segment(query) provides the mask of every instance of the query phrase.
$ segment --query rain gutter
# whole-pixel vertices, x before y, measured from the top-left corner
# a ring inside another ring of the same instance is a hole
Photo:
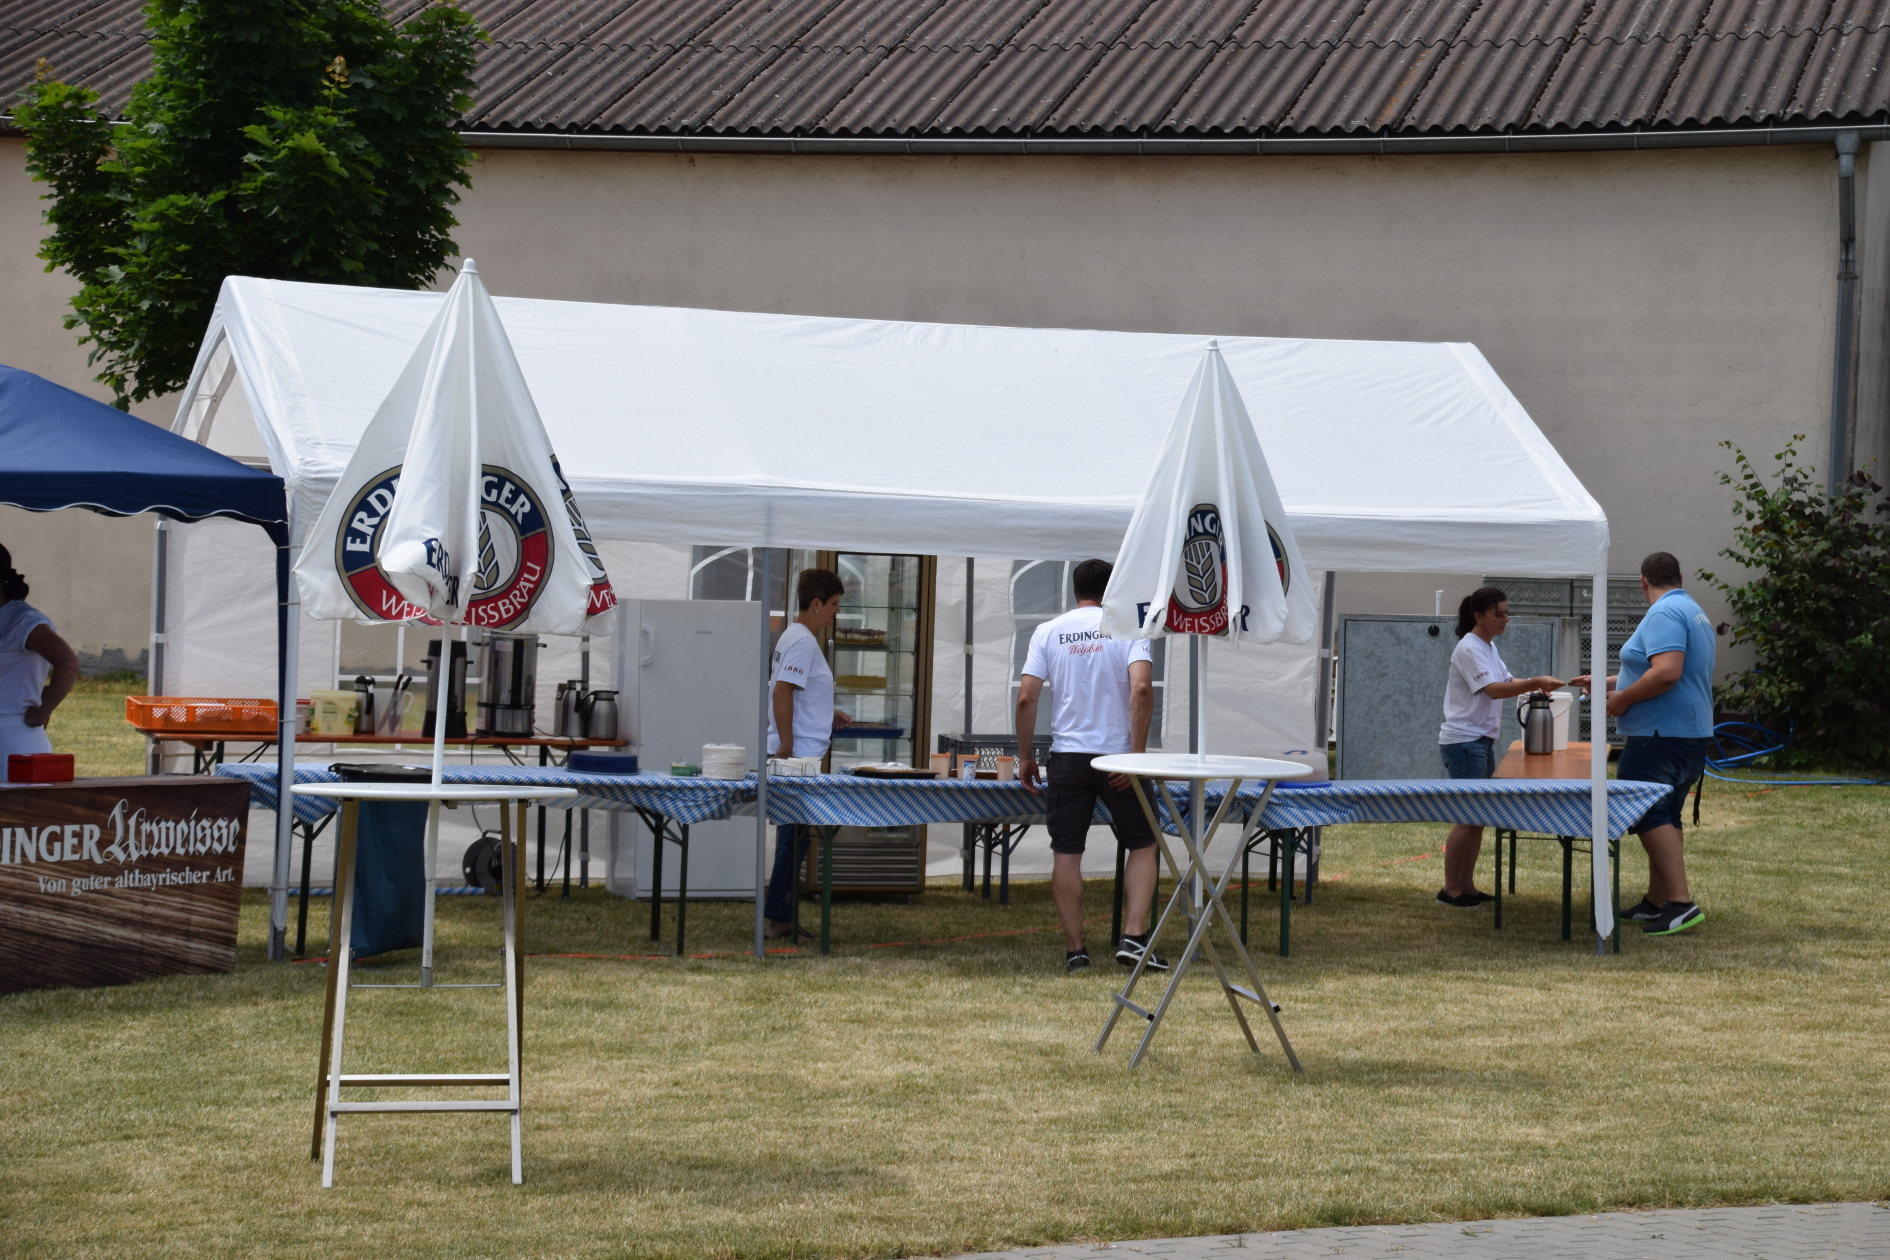
[[[741,154],[926,155],[1247,156],[1348,154],[1353,155],[1515,153],[1677,149],[1818,144],[1832,147],[1844,134],[1866,141],[1890,140],[1890,124],[1681,129],[1636,129],[1616,131],[1445,136],[1179,137],[947,137],[678,135],[464,130],[461,139],[473,149],[578,150]]]
[[[1861,137],[1859,131],[1845,130],[1834,137],[1838,164],[1839,255],[1837,276],[1839,287],[1836,316],[1827,485],[1832,494],[1848,477],[1852,467],[1851,434],[1857,270],[1856,259],[1855,165]]]

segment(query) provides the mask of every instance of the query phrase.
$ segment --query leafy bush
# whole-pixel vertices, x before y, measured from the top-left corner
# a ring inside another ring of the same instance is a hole
[[[66,327],[77,327],[121,406],[184,386],[223,279],[230,275],[409,288],[424,286],[458,249],[448,235],[470,158],[453,125],[466,108],[480,32],[470,16],[451,3],[431,4],[398,28],[372,0],[151,0],[144,12],[153,48],[153,73],[134,87],[122,121],[115,125],[95,109],[96,92],[57,81],[45,61],[13,118],[28,136],[28,171],[53,189],[40,257],[81,282]]]
[[[1804,755],[1882,767],[1890,760],[1890,538],[1890,507],[1879,484],[1863,471],[1854,472],[1832,492],[1797,459],[1798,434],[1778,456],[1777,484],[1768,484],[1735,444],[1722,443],[1734,453],[1739,475],[1721,473],[1721,483],[1736,488],[1737,544],[1719,553],[1752,574],[1741,586],[1704,571],[1699,575],[1722,593],[1738,618],[1731,640],[1754,645],[1758,663],[1719,688],[1719,707],[1746,711],[1781,732],[1792,730],[1794,750]]]

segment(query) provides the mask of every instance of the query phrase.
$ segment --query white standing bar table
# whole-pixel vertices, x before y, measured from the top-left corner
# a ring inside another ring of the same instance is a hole
[[[1257,1054],[1260,1048],[1241,1005],[1244,999],[1263,1009],[1295,1073],[1304,1073],[1279,1017],[1279,1007],[1272,1002],[1221,898],[1244,846],[1235,845],[1218,879],[1207,868],[1206,851],[1244,780],[1261,780],[1267,784],[1252,814],[1260,817],[1277,781],[1310,775],[1312,770],[1298,763],[1262,758],[1184,754],[1120,754],[1098,757],[1091,765],[1095,771],[1128,776],[1163,858],[1175,880],[1172,896],[1149,934],[1149,947],[1119,994],[1094,1047],[1100,1054],[1125,1010],[1143,1018],[1148,1025],[1129,1063],[1131,1070],[1141,1063],[1190,965],[1199,953],[1208,959],[1251,1050]],[[1178,910],[1193,920],[1187,944],[1172,964],[1170,979],[1157,1005],[1151,1011],[1132,1000],[1163,927]],[[1170,850],[1161,818],[1149,795],[1152,790],[1162,800],[1189,857],[1185,871],[1179,867]],[[1248,983],[1236,983],[1218,954],[1209,931],[1218,919]],[[1206,814],[1205,789],[1211,781],[1231,781],[1211,820]],[[1169,781],[1187,782],[1189,795],[1185,812],[1170,791]],[[1198,890],[1200,905],[1191,906],[1190,892]]]
[[[575,797],[573,788],[494,784],[296,783],[294,794],[338,799],[341,803],[335,887],[331,917],[326,998],[317,1085],[316,1122],[310,1157],[322,1159],[322,1187],[332,1188],[338,1117],[343,1113],[488,1111],[510,1113],[511,1182],[522,1184],[521,1101],[522,963],[518,941],[523,909],[524,836],[527,805]],[[351,956],[352,917],[359,802],[433,802],[435,810],[448,803],[498,803],[501,807],[503,958],[507,1029],[508,1067],[504,1073],[439,1073],[343,1074],[342,1067]],[[502,1087],[508,1089],[506,1099],[460,1099],[347,1102],[341,1097],[344,1087],[421,1088]]]

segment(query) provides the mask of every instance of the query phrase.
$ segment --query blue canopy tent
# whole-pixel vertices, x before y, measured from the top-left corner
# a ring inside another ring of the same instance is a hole
[[[286,669],[289,604],[288,514],[283,480],[28,372],[0,364],[0,503],[38,512],[80,507],[111,516],[130,516],[148,512],[185,523],[221,515],[264,528],[277,547],[279,761],[288,762],[294,755],[294,699]],[[271,957],[282,957],[280,933],[272,931]]]

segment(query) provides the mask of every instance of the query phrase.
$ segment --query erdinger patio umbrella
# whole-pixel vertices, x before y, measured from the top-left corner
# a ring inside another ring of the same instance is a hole
[[[589,618],[615,606],[615,595],[561,470],[492,299],[469,258],[364,433],[304,545],[296,569],[306,610],[315,618],[469,626],[523,633],[580,634]],[[434,876],[440,803],[429,803],[425,856],[428,900],[423,939],[422,984],[431,983]],[[446,721],[444,661],[431,764],[433,787],[441,783]]]
[[[1252,422],[1216,342],[1210,341],[1185,393],[1123,539],[1103,602],[1103,629],[1111,637],[1153,639],[1176,634],[1254,643],[1308,643],[1318,628],[1313,589]],[[1205,719],[1195,735],[1197,752],[1206,754]],[[1190,671],[1197,688],[1205,670]]]

